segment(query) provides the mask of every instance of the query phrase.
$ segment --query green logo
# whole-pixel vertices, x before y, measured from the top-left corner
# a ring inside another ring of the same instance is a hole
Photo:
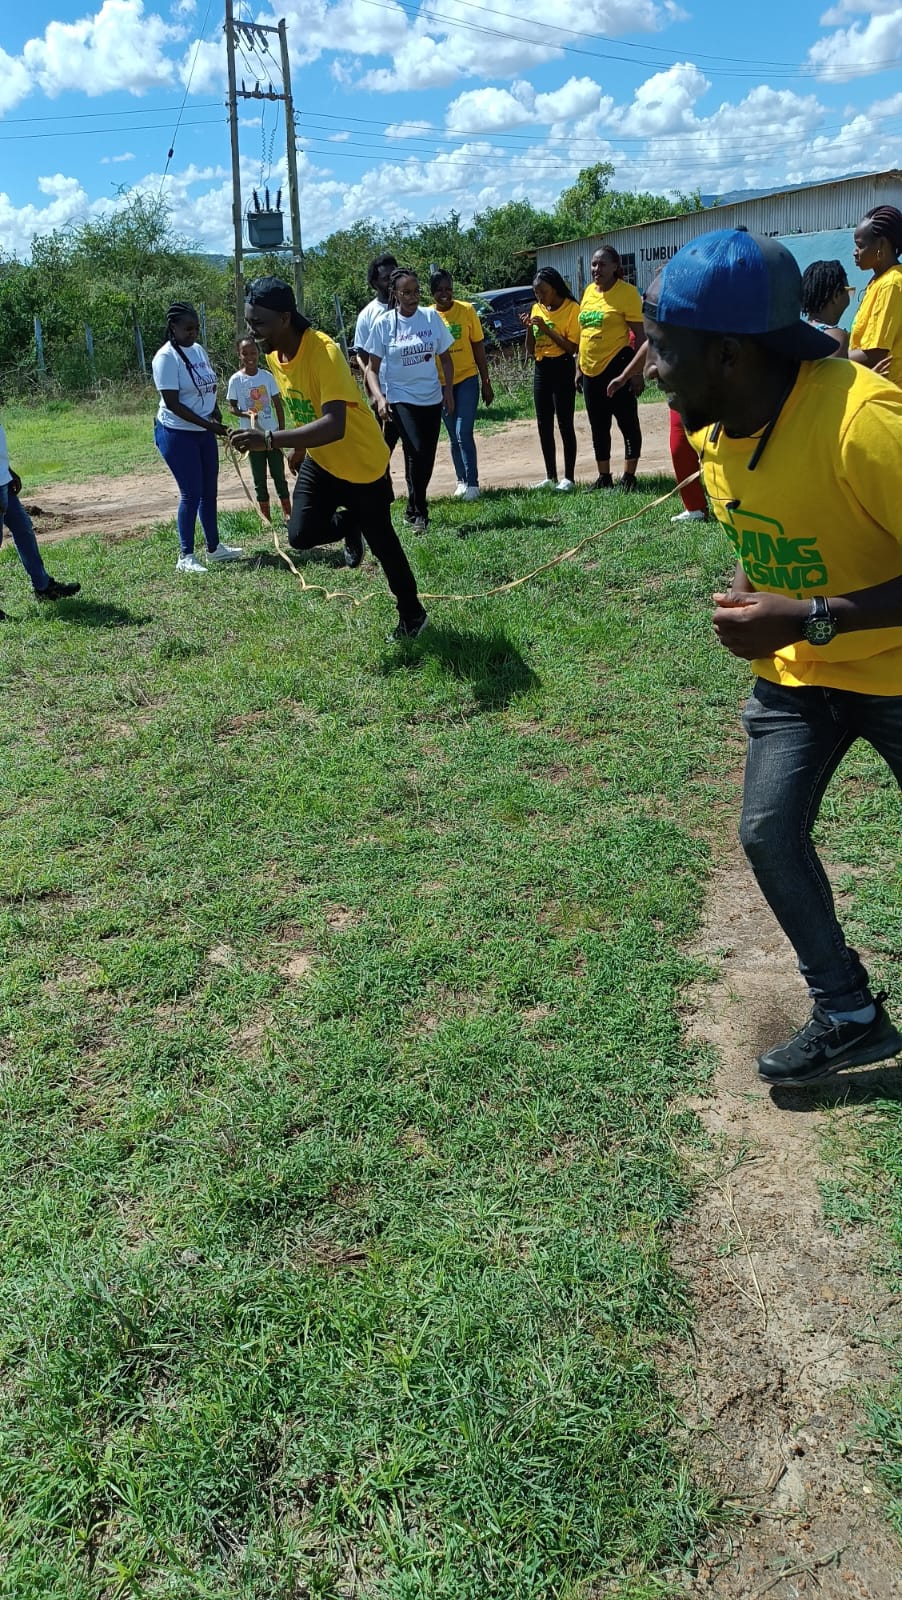
[[[291,421],[298,426],[303,426],[316,420],[317,416],[314,406],[306,397],[296,392],[291,392],[285,396],[285,408]]]
[[[823,592],[829,585],[828,570],[814,537],[788,538],[781,523],[774,519],[736,508],[722,525],[749,580],[758,588],[790,592],[803,599],[805,591]]]
[[[603,310],[587,310],[579,312],[579,320],[580,326],[585,328],[592,327],[598,328],[602,326],[605,314]]]
[[[449,333],[455,343],[460,340],[463,331],[462,324],[458,323],[447,323]]]

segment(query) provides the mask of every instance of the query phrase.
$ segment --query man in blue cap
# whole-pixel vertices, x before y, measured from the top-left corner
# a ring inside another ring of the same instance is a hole
[[[793,257],[779,242],[738,229],[705,234],[679,251],[650,285],[643,306],[648,343],[646,371],[671,397],[698,449],[708,498],[737,555],[731,592],[714,596],[713,627],[724,648],[751,662],[757,678],[743,716],[748,745],[740,837],[759,885],[796,953],[814,1004],[811,1018],[794,1036],[758,1057],[759,1075],[770,1084],[804,1085],[845,1068],[881,1061],[902,1053],[902,1041],[837,920],[831,888],[810,836],[826,786],[855,739],[867,739],[902,784],[902,391],[861,366],[834,358],[835,342],[801,319],[801,274]]]

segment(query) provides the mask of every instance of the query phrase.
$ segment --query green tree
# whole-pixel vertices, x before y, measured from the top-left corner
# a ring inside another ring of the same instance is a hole
[[[636,193],[612,189],[610,183],[615,171],[610,163],[602,162],[581,170],[574,184],[563,191],[554,213],[555,237],[559,239],[598,235],[621,228],[676,215],[701,208],[701,200],[697,193],[687,197],[681,194],[674,198],[647,192]]]

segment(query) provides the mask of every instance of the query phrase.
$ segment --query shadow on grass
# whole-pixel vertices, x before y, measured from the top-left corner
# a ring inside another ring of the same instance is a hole
[[[335,569],[347,570],[342,546],[314,547],[307,550],[294,550],[282,539],[282,546],[292,561],[299,567],[310,565]],[[283,572],[289,571],[283,559],[273,550],[264,550],[253,555],[250,559],[257,568],[275,568]]]
[[[465,537],[520,529],[539,530],[557,528],[561,525],[562,518],[537,516],[529,510],[528,504],[521,511],[515,508],[507,509],[483,519],[477,516],[452,531],[459,537]]]
[[[90,628],[116,628],[148,625],[153,619],[149,614],[137,614],[110,602],[99,602],[81,598],[73,598],[65,601],[54,602],[52,611],[46,602],[43,609],[46,615],[56,618],[70,626]]]
[[[772,1102],[781,1110],[797,1114],[813,1114],[829,1107],[845,1104],[863,1104],[876,1100],[902,1102],[902,1070],[890,1062],[883,1062],[868,1069],[860,1068],[826,1079],[815,1080],[804,1086],[771,1086],[770,1091]]]
[[[431,625],[418,639],[403,643],[391,655],[384,658],[381,668],[384,676],[419,666],[427,657],[435,660],[452,677],[469,683],[480,710],[503,709],[519,696],[540,685],[540,679],[507,636],[499,631],[483,634]]]

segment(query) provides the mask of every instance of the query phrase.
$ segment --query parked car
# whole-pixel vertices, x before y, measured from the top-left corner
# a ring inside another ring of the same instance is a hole
[[[532,285],[527,285],[495,290],[488,290],[472,297],[488,345],[501,348],[522,342],[525,338],[526,330],[520,321],[521,313],[530,311],[535,299]]]

